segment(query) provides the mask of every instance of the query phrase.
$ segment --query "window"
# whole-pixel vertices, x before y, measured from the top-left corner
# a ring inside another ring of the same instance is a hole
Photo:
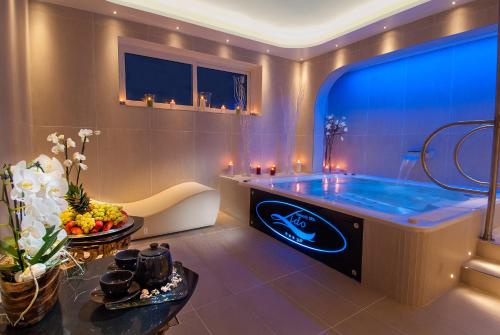
[[[236,108],[237,104],[234,95],[234,77],[244,77],[244,83],[245,91],[248,92],[247,86],[248,80],[248,76],[244,74],[226,71],[203,67],[197,67],[197,74],[198,92],[207,92],[211,93],[211,106],[214,108],[220,108],[223,106],[232,110]]]
[[[243,78],[246,98],[244,111],[254,114],[260,114],[262,90],[262,67],[259,65],[173,47],[126,37],[118,37],[119,68],[119,91],[120,103],[128,106],[143,107],[150,106],[143,100],[146,94],[154,95],[154,107],[161,109],[173,109],[187,111],[198,111],[222,113],[236,113],[236,106],[234,84],[234,77]],[[210,93],[210,106],[202,105],[205,95],[200,93]]]
[[[129,100],[141,101],[145,94],[155,94],[155,102],[168,102],[174,99],[177,104],[190,106],[193,105],[192,65],[178,62],[161,59],[128,53],[125,54],[126,99]]]

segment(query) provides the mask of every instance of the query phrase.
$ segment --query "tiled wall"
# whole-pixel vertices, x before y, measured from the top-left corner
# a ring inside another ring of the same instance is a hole
[[[251,160],[262,165],[281,164],[282,112],[281,95],[289,96],[300,75],[299,63],[157,28],[82,11],[35,2],[30,3],[31,69],[33,106],[33,143],[35,152],[48,151],[49,145],[45,140],[48,133],[56,131],[75,137],[79,127],[99,128],[103,133],[94,143],[90,143],[88,154],[89,169],[85,174],[84,180],[91,196],[108,201],[130,201],[140,199],[184,181],[195,180],[207,185],[218,187],[218,176],[231,160],[239,164],[240,138],[239,117],[212,113],[201,113],[121,106],[118,102],[118,63],[117,36],[125,36],[262,65],[263,73],[262,116],[252,118]],[[311,151],[311,146],[302,149]]]
[[[494,116],[497,57],[497,36],[486,35],[446,46],[444,41],[441,49],[436,49],[436,44],[429,50],[424,47],[418,49],[418,54],[348,72],[335,81],[329,95],[327,113],[346,116],[349,124],[349,132],[344,142],[336,142],[337,149],[334,153],[335,163],[358,173],[397,178],[403,154],[410,150],[421,150],[425,138],[438,127],[454,121],[475,120],[491,120]],[[464,181],[453,168],[452,157],[455,144],[471,127],[449,129],[431,143],[430,150],[432,154],[430,165],[434,175],[446,182],[461,185]],[[466,143],[460,156],[464,169],[475,177],[484,180],[488,180],[491,149],[491,128],[470,138]],[[409,174],[410,179],[427,180],[419,164]],[[402,178],[408,171],[403,169]]]
[[[347,46],[341,46],[336,50],[309,60],[303,63],[302,74],[308,83],[303,109],[312,113],[302,113],[298,129],[298,135],[305,135],[313,145],[314,158],[320,157],[317,152],[323,152],[323,127],[314,127],[314,112],[318,93],[322,85],[332,72],[341,68],[379,56],[441,38],[494,24],[497,22],[497,2],[492,0],[481,0],[472,2],[397,28]],[[371,172],[375,174],[393,176],[399,168],[399,155],[403,149],[399,141],[383,140],[377,137],[377,141],[370,141],[371,150],[361,145],[357,145],[344,149],[349,150],[351,159],[346,164],[348,169],[354,167],[360,163],[375,168]],[[322,159],[314,159],[312,168],[316,171],[321,170]],[[385,162],[386,152],[395,152],[399,153],[389,162]],[[420,134],[410,139],[412,143],[418,143],[422,139]],[[369,156],[364,156],[363,152],[374,152],[382,149],[381,154],[373,154]],[[422,171],[418,171],[414,178],[424,178]],[[377,123],[384,122],[391,123],[391,121],[381,118],[376,120]],[[314,129],[312,133],[308,134],[306,129]],[[473,156],[472,160],[484,158]],[[382,143],[376,143],[379,139]],[[476,151],[474,155],[480,155]],[[358,156],[362,159],[353,158]],[[412,146],[408,145],[404,148]]]

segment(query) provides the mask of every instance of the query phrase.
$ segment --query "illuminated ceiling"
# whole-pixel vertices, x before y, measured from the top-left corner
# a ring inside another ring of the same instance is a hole
[[[109,2],[178,20],[282,48],[304,48],[317,46],[384,19],[430,1],[430,0],[313,0],[306,1],[302,0],[181,0],[106,0]]]
[[[178,33],[199,37],[221,43],[296,60],[305,60],[344,46],[384,32],[388,32],[397,27],[449,9],[463,5],[472,0],[38,0],[44,2],[66,6],[167,29]]]

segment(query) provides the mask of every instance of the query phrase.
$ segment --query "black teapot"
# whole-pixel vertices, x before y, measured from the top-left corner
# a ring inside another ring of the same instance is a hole
[[[136,281],[143,287],[150,288],[159,288],[167,283],[171,274],[172,274],[173,266],[169,245],[165,242],[158,246],[158,243],[151,243],[150,248],[140,251],[137,260],[137,267],[135,277]]]

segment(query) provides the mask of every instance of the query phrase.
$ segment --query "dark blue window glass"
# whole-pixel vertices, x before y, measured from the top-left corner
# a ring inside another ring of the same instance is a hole
[[[192,65],[173,61],[133,54],[125,53],[126,96],[127,100],[142,100],[145,94],[154,94],[156,102],[164,103],[174,99],[177,105],[193,105],[192,69]]]
[[[235,109],[237,104],[237,103],[234,97],[234,83],[233,78],[236,76],[244,76],[245,78],[244,84],[245,88],[245,92],[247,92],[247,88],[248,80],[247,75],[202,67],[198,67],[197,72],[198,92],[208,92],[212,93],[211,98],[211,107],[215,108],[219,108],[223,105],[229,109]]]

